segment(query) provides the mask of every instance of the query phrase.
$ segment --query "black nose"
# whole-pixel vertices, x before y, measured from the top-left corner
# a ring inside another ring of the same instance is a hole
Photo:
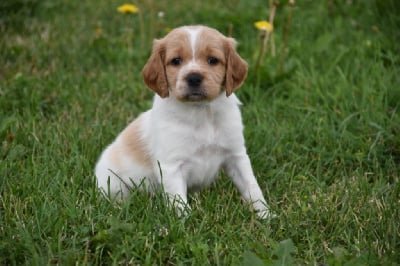
[[[189,86],[192,87],[197,87],[202,83],[203,77],[201,74],[197,73],[192,73],[188,75],[187,74],[186,80]]]

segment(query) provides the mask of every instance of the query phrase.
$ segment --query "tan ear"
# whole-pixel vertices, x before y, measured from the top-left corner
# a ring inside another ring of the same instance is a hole
[[[148,87],[157,93],[160,97],[164,98],[169,96],[168,86],[168,82],[166,76],[164,63],[165,51],[165,47],[162,40],[155,40],[153,44],[153,48],[152,53],[142,71],[142,74],[144,81]]]
[[[241,86],[246,78],[248,69],[247,64],[239,55],[236,50],[236,41],[232,38],[227,38],[227,41],[225,45],[226,57],[227,57],[226,74],[225,80],[226,96],[230,96],[233,92]]]

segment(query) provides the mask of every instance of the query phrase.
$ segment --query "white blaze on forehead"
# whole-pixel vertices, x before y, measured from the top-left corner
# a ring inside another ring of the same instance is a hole
[[[195,49],[198,36],[201,29],[202,28],[196,27],[186,27],[185,29],[189,35],[190,45],[191,43],[192,55],[193,61],[195,61]]]
[[[189,60],[187,64],[182,67],[179,72],[178,77],[183,80],[186,75],[192,71],[196,71],[199,67],[198,61],[197,63],[196,61],[195,54],[196,46],[202,27],[196,26],[186,26],[188,27],[184,27],[184,29],[188,35],[188,37],[190,44],[190,48],[192,53],[192,57],[191,60]]]

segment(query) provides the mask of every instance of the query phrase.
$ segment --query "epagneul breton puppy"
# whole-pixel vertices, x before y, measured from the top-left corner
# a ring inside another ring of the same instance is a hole
[[[241,116],[239,108],[240,103],[233,92],[241,86],[247,74],[247,63],[236,53],[235,40],[224,36],[216,30],[203,26],[185,26],[173,30],[164,38],[154,41],[152,53],[142,72],[146,85],[156,93],[152,109],[142,114],[122,131],[113,143],[104,150],[96,166],[95,173],[99,187],[113,197],[127,197],[132,186],[142,184],[149,190],[161,186],[180,213],[184,213],[188,210],[187,193],[207,186],[218,176],[218,171],[222,168],[239,190],[244,200],[251,202],[259,217],[264,218],[270,217],[268,207],[255,177],[246,151]]]

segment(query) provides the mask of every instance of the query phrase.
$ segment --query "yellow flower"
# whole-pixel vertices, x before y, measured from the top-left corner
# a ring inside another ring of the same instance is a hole
[[[273,25],[266,21],[258,21],[254,23],[254,26],[259,30],[270,32],[274,31],[273,30]]]
[[[117,9],[118,12],[121,13],[125,14],[128,13],[133,13],[131,14],[137,13],[139,12],[139,8],[137,6],[130,4],[124,4],[120,6]]]
[[[102,29],[103,28],[97,27],[96,26],[95,33],[95,37],[97,38],[101,37],[103,32]]]

